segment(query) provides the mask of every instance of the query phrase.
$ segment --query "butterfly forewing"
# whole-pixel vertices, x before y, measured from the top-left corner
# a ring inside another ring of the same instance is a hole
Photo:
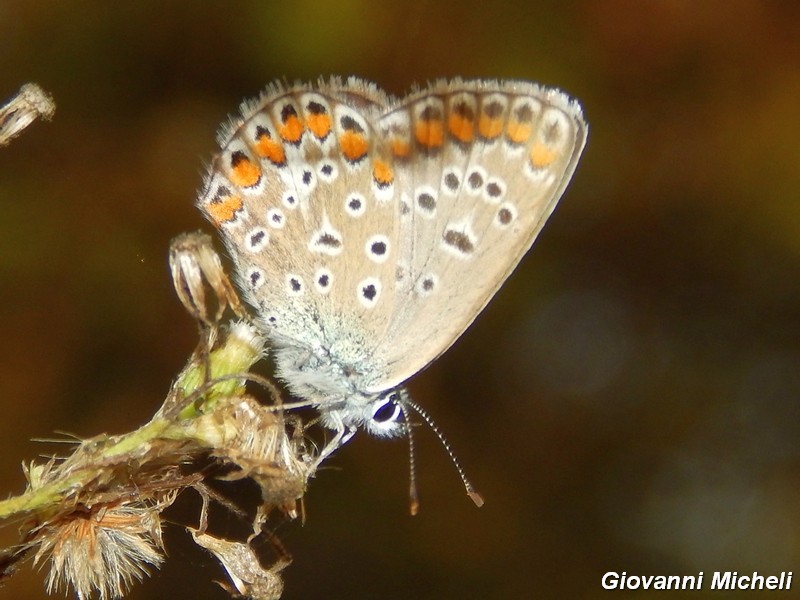
[[[233,122],[221,136],[222,151],[214,162],[199,205],[220,231],[235,265],[237,277],[248,302],[256,308],[258,319],[275,342],[324,352],[355,370],[372,354],[375,341],[390,324],[381,308],[392,302],[393,260],[399,225],[393,203],[394,187],[381,186],[374,173],[385,177],[391,170],[391,157],[381,158],[379,137],[373,125],[386,97],[374,87],[356,79],[343,83],[336,81],[315,87],[300,86],[287,90],[277,87],[269,90],[258,102],[242,106],[243,119]]]

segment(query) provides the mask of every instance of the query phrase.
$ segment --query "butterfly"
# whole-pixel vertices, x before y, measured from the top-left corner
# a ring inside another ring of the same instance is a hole
[[[221,151],[213,160],[196,204],[220,233],[234,264],[235,278],[271,348],[279,377],[293,394],[319,410],[322,423],[336,433],[325,454],[348,440],[359,429],[388,438],[406,432],[405,411],[413,404],[403,384],[448,349],[480,313],[531,246],[569,182],[586,141],[588,129],[579,104],[559,91],[520,81],[442,79],[399,99],[386,94],[372,83],[353,77],[291,86],[273,83],[255,100],[243,103],[239,115],[221,129],[218,139]]]

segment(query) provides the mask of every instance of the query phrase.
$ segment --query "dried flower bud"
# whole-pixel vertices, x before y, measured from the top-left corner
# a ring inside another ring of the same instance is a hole
[[[52,98],[37,85],[32,83],[27,83],[22,86],[16,96],[0,108],[0,146],[6,145],[34,121],[38,118],[50,121],[55,111],[55,104]]]
[[[210,236],[201,232],[194,232],[178,236],[171,244],[169,260],[175,289],[179,298],[189,312],[198,320],[209,326],[216,324],[220,319],[226,307],[230,306],[236,315],[243,319],[245,313],[235,290],[223,269],[219,256],[214,249]],[[211,289],[216,297],[214,305],[210,304],[207,298],[207,288]]]
[[[253,600],[277,600],[281,597],[283,590],[283,582],[279,574],[290,562],[289,557],[282,557],[273,565],[267,569],[262,566],[252,547],[246,543],[227,540],[189,529],[196,543],[212,553],[220,562],[227,572],[237,593]],[[229,592],[234,592],[230,587],[223,585]]]

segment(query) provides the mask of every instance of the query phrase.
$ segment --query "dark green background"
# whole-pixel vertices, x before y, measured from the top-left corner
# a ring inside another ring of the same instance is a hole
[[[410,385],[415,398],[436,417],[486,500],[484,509],[474,509],[431,433],[418,434],[422,514],[407,516],[407,445],[358,437],[319,472],[306,497],[306,525],[284,524],[277,532],[296,560],[286,572],[287,598],[608,598],[599,581],[608,569],[640,574],[694,574],[719,569],[773,573],[793,569],[800,590],[800,134],[800,5],[791,2],[711,1],[384,2],[373,0],[265,2],[64,2],[7,0],[0,5],[0,97],[9,98],[25,81],[35,81],[54,94],[58,107],[54,122],[35,125],[0,153],[0,494],[22,490],[21,462],[53,448],[28,441],[60,430],[84,436],[127,431],[149,419],[196,342],[196,329],[173,295],[165,261],[172,236],[206,226],[192,204],[220,122],[274,78],[309,79],[331,74],[364,76],[397,94],[441,76],[523,78],[561,87],[581,100],[591,126],[588,145],[576,176],[534,250],[462,340]],[[175,528],[167,537],[170,555],[165,569],[133,591],[131,598],[225,598],[211,580],[223,574]],[[43,599],[42,575],[25,568],[0,596]],[[4,543],[14,540],[14,524],[0,531]]]

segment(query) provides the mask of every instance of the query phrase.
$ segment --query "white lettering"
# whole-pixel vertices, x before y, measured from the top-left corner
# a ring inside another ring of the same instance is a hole
[[[702,572],[695,576],[685,576],[681,579],[679,584],[674,588],[669,587],[666,589],[679,589],[683,590],[690,589],[702,589]]]
[[[712,581],[712,585],[711,589],[730,589],[731,581],[733,576],[732,572],[715,572]]]
[[[602,585],[604,589],[610,590],[617,589],[619,584],[619,574],[615,572],[608,572],[603,575],[602,581]]]
[[[756,572],[754,572],[752,578],[751,585],[750,583],[749,589],[764,589],[765,576],[760,575]]]
[[[703,577],[702,571],[695,576],[661,575],[628,575],[626,571],[621,573],[610,571],[603,575],[601,582],[603,588],[609,590],[633,590],[642,589],[671,590],[702,589]],[[719,572],[715,576],[715,585],[722,585],[719,580]],[[730,578],[730,572],[725,576]]]

